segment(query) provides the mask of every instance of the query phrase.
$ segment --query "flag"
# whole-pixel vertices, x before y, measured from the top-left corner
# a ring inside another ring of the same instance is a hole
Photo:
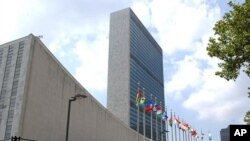
[[[145,110],[146,112],[150,112],[153,108],[153,104],[151,99],[147,99],[146,102]]]
[[[155,102],[153,109],[154,112],[158,112],[156,111],[160,110],[160,106],[156,103]]]
[[[181,125],[180,125],[182,130],[185,131],[183,130],[187,131],[189,129],[189,125],[185,122],[182,122]]]
[[[135,99],[136,102],[137,107],[138,106],[140,102],[141,98],[141,92],[139,86],[137,92],[136,97],[136,101]]]
[[[193,128],[191,131],[191,134],[194,138],[197,134],[197,133]]]
[[[188,132],[191,133],[193,129],[193,127],[192,129],[190,125],[188,128]]]
[[[158,117],[162,117],[162,111],[160,106],[158,106],[157,109],[156,113]]]
[[[166,111],[165,111],[162,116],[162,121],[167,121],[168,118],[167,113]]]
[[[176,117],[174,114],[174,123],[178,125],[181,123]]]
[[[172,128],[173,119],[172,118],[172,113],[171,116],[169,120],[169,124]]]
[[[141,97],[140,101],[140,105],[144,105],[146,100],[146,98],[145,97]]]

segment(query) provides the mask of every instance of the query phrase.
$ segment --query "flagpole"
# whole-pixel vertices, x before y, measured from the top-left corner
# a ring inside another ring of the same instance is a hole
[[[174,131],[175,129],[175,141],[178,141],[177,137],[176,124],[174,124],[174,129],[175,127]],[[175,116],[175,112],[174,115],[174,121],[176,117]]]
[[[201,130],[201,136],[200,140],[202,141],[203,140],[202,129]]]
[[[189,136],[189,140],[192,141],[192,137],[190,132]]]
[[[185,136],[186,128],[184,128],[183,131],[183,141],[185,141]],[[186,124],[187,124],[185,121],[183,122]]]
[[[180,123],[178,123],[179,128],[178,126],[179,130],[178,129],[179,134],[179,141],[181,141],[181,138],[180,131],[181,133],[180,128]],[[178,115],[178,119],[179,121],[179,117]]]
[[[146,134],[145,128],[146,130],[145,125],[145,104],[144,102],[143,115],[143,136],[144,134],[143,138],[144,136],[144,141],[145,141],[145,132]],[[144,90],[145,92],[145,88],[143,88],[143,97],[145,97]]]
[[[189,141],[193,141],[191,139],[191,133],[187,134],[189,135]]]
[[[163,137],[163,133],[164,133],[162,129],[162,119],[160,119],[161,125],[161,130],[160,131],[161,137],[160,141],[162,141]],[[160,107],[162,108],[161,101],[160,103]]]
[[[183,127],[182,131],[184,131],[182,133],[183,137],[183,141],[185,141],[184,134],[184,132],[185,128]],[[184,127],[183,123],[185,123],[182,118],[182,127],[183,125]]]
[[[157,117],[157,113],[156,113],[155,112],[155,116],[156,120],[155,118],[156,122],[156,141],[158,141],[158,126]],[[155,96],[155,102],[157,102],[157,98]],[[157,112],[157,109],[156,111]]]
[[[173,138],[173,122],[172,109],[171,112],[171,135],[172,141],[174,141]]]
[[[184,131],[185,141],[187,141],[187,131],[186,130]]]
[[[136,103],[137,109],[137,134],[138,132],[137,137],[137,141],[139,141],[139,103]],[[138,81],[137,85],[138,83],[138,88],[137,95],[139,92],[139,87],[140,83]],[[140,100],[139,101],[140,103]]]
[[[169,141],[168,131],[169,133],[168,128],[168,118],[165,123],[166,123],[166,129],[167,133],[166,131],[167,135],[167,141]],[[167,106],[166,109],[166,115],[168,115],[167,112]]]
[[[151,109],[151,141],[153,140],[153,118],[152,113],[153,115],[153,109]],[[152,104],[153,106],[153,97],[151,93],[151,98]]]
[[[201,141],[203,141],[204,135],[204,134],[201,129],[201,134],[202,138],[201,136]]]
[[[138,134],[137,139],[139,141],[139,105],[137,105],[137,130]]]

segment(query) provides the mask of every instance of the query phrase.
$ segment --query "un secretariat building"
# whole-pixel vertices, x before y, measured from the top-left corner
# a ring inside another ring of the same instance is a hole
[[[131,128],[139,132],[149,138],[156,140],[161,140],[161,135],[165,141],[165,134],[161,134],[162,130],[164,130],[165,126],[161,124],[161,120],[157,120],[153,115],[152,128],[151,132],[151,114],[146,114],[145,132],[144,132],[143,117],[143,111],[141,108],[139,115],[139,120],[137,123],[137,106],[135,106],[135,99],[139,81],[141,89],[145,88],[144,94],[147,99],[151,98],[151,93],[155,102],[162,105],[161,106],[164,112],[164,106],[165,108],[164,95],[163,60],[162,49],[130,8],[127,8],[111,14],[110,23],[109,48],[108,93],[108,98],[107,105],[108,109],[118,117]],[[137,124],[139,124],[139,129],[137,129]]]

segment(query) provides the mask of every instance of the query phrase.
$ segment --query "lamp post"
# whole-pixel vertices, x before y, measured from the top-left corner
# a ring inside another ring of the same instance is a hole
[[[68,111],[67,116],[67,120],[66,135],[66,141],[68,141],[68,133],[69,129],[70,115],[71,106],[71,102],[76,101],[76,99],[86,98],[88,96],[81,94],[76,94],[76,95],[70,98],[69,100]]]

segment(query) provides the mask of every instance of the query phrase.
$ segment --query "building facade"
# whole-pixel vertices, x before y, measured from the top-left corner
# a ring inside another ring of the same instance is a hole
[[[135,131],[130,128],[105,108],[82,87],[76,80],[61,64],[46,47],[39,38],[31,34],[27,36],[0,46],[0,140],[9,141],[13,136],[40,141],[63,141],[66,137],[66,127],[68,111],[69,98],[80,93],[86,95],[87,98],[76,100],[71,105],[69,130],[69,141],[135,141],[139,136],[139,140],[142,141],[143,137],[138,135]]]
[[[112,13],[111,12],[110,23],[109,46],[108,78],[108,92],[107,108],[131,128],[137,131],[137,107],[135,104],[136,93],[139,86],[146,99],[151,99],[162,106],[163,112],[165,107],[164,96],[164,88],[163,65],[163,59],[162,50],[154,39],[130,8],[128,8]],[[165,133],[162,137],[161,131],[163,131],[165,126],[161,123],[161,119],[157,119],[153,113],[152,131],[153,135],[152,136],[154,140],[158,137],[158,141],[161,137],[165,140]],[[151,138],[151,113],[146,113],[145,119],[146,127],[145,132],[146,137]],[[144,135],[143,126],[143,109],[141,106],[139,117],[139,132]]]
[[[29,58],[30,46],[25,47],[25,41],[21,40],[23,41],[13,43],[13,44],[4,45],[0,47],[0,140],[6,140],[10,138],[12,133],[18,132],[20,125],[20,120],[22,116],[21,110],[24,105],[23,101],[24,89],[27,72],[27,63]],[[26,44],[31,44],[31,43],[27,41]]]
[[[230,130],[229,125],[228,127],[220,130],[220,135],[221,141],[229,141],[230,139]]]

